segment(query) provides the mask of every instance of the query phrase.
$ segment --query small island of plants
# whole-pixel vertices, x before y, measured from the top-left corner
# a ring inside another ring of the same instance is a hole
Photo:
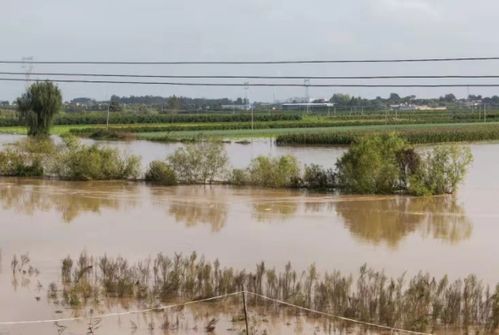
[[[61,95],[59,89],[50,82],[40,82],[30,86],[25,94],[18,99],[19,112],[28,129],[29,139],[0,150],[0,176],[43,177],[71,180],[142,180],[161,185],[196,184],[227,184],[239,186],[254,186],[276,188],[293,188],[316,189],[363,194],[396,194],[429,195],[455,193],[473,159],[469,148],[452,145],[435,147],[431,150],[417,150],[404,138],[394,133],[352,137],[351,145],[333,166],[325,168],[314,164],[302,166],[294,156],[271,157],[261,156],[254,158],[245,169],[230,169],[223,143],[206,139],[184,145],[163,161],[153,161],[143,174],[139,157],[125,154],[115,149],[98,145],[83,145],[74,136],[64,136],[62,143],[55,144],[48,136],[53,119],[61,105]]]

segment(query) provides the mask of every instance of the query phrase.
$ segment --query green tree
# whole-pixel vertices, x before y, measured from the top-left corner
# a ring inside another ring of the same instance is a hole
[[[119,112],[123,109],[120,102],[120,97],[115,95],[112,95],[110,100],[109,111],[112,112]]]
[[[166,162],[160,161],[152,161],[150,164],[148,169],[145,175],[145,179],[146,181],[163,185],[177,185],[177,179],[174,170]]]
[[[362,138],[351,146],[351,148],[336,162],[338,183],[345,191],[349,192],[366,194],[383,193],[392,193],[401,185],[401,167],[398,158],[401,151],[407,147],[406,141],[392,134],[391,135],[368,137]]]
[[[168,99],[167,106],[168,110],[172,113],[174,113],[178,112],[181,108],[181,102],[179,98],[174,95]]]
[[[450,146],[439,146],[434,148],[432,152],[427,153],[420,166],[417,170],[409,179],[408,189],[409,193],[416,195],[445,194],[451,194],[455,192],[458,186],[463,180],[469,167],[473,160],[473,157],[469,148],[452,145]]]
[[[295,187],[299,185],[300,181],[300,168],[297,160],[294,156],[288,155],[272,158],[264,156],[258,156],[252,160],[248,169],[249,180],[249,184],[267,187]]]
[[[227,171],[228,157],[222,143],[211,141],[204,141],[194,144],[189,144],[184,147],[178,149],[167,159],[169,164],[179,181],[183,183],[198,184],[212,183],[217,178],[222,179]]]
[[[52,124],[55,114],[59,112],[62,106],[62,96],[58,87],[50,81],[33,83],[22,96],[17,99],[18,111],[21,119],[27,127],[29,136],[45,136],[49,135],[50,128]]]

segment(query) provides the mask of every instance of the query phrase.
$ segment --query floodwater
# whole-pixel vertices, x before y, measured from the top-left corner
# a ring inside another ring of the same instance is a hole
[[[421,198],[397,196],[345,196],[297,191],[205,186],[152,187],[139,183],[113,182],[71,182],[0,178],[0,321],[54,318],[57,307],[48,304],[44,290],[49,283],[60,278],[60,260],[69,255],[75,257],[84,251],[92,255],[124,256],[132,261],[146,258],[160,252],[170,255],[195,251],[210,260],[219,259],[222,265],[254,270],[259,261],[281,270],[289,260],[296,269],[305,269],[314,262],[320,272],[336,270],[355,274],[363,263],[394,276],[422,271],[438,276],[446,274],[455,279],[474,272],[488,284],[499,282],[497,263],[499,227],[499,159],[497,155],[499,144],[475,144],[470,146],[474,155],[474,162],[464,184],[456,196]],[[254,157],[261,154],[279,155],[293,153],[302,163],[315,163],[332,167],[344,148],[277,147],[268,141],[259,140],[246,145],[233,143],[226,145],[233,167],[244,167]],[[179,145],[137,141],[133,142],[112,142],[108,144],[142,156],[145,162],[163,158]],[[9,265],[13,255],[27,254],[41,274],[14,283]],[[288,333],[299,325],[308,333],[317,327],[317,320],[293,320],[289,322],[269,322],[271,333]],[[182,320],[189,324],[184,333],[194,333],[193,323],[199,324],[199,332],[204,333],[203,324],[209,321],[208,314],[192,309]],[[22,334],[28,332],[28,328],[13,326],[5,328],[0,327],[0,334]],[[218,318],[227,324],[222,327],[224,331],[231,328],[230,318],[224,318],[222,313]],[[0,144],[17,140],[12,136],[0,136]],[[44,334],[57,333],[52,324]],[[143,333],[151,334],[144,325]],[[78,327],[70,331],[78,333]]]

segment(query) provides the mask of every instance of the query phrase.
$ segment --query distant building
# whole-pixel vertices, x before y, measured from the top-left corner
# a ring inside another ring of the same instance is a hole
[[[300,110],[309,108],[310,109],[319,109],[330,108],[334,107],[335,103],[325,102],[298,102],[294,103],[285,103],[280,106],[284,110]]]
[[[251,105],[243,104],[244,105],[238,104],[231,104],[229,105],[223,105],[220,107],[224,110],[246,110],[246,111],[251,109]]]
[[[9,101],[0,101],[0,106],[2,107],[6,107],[10,106],[10,105]]]
[[[419,105],[411,104],[403,103],[405,104],[400,104],[390,105],[390,109],[396,111],[407,111],[424,110],[428,111],[435,110],[447,110],[447,106],[439,106]]]
[[[421,106],[416,106],[416,110],[422,110],[424,111],[429,110],[440,111],[444,111],[448,109],[447,106],[436,106],[420,105]]]
[[[413,104],[409,104],[405,103],[403,104],[396,104],[390,105],[390,109],[392,110],[403,111],[412,111],[417,109],[417,106]]]

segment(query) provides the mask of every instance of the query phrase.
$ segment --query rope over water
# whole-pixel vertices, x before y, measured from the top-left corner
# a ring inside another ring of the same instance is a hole
[[[161,311],[174,308],[183,307],[188,305],[222,299],[242,294],[248,294],[279,304],[327,317],[371,327],[397,332],[420,335],[432,335],[429,333],[414,331],[382,325],[364,321],[357,320],[324,312],[301,306],[265,296],[254,292],[246,291],[238,291],[236,292],[220,295],[207,298],[189,301],[184,303],[159,306],[140,310],[136,310],[103,314],[89,317],[85,316],[79,317],[73,317],[54,319],[35,320],[15,321],[0,321],[0,326],[24,325],[63,322],[79,321],[93,319],[101,319],[127,315],[138,314],[157,311]]]

